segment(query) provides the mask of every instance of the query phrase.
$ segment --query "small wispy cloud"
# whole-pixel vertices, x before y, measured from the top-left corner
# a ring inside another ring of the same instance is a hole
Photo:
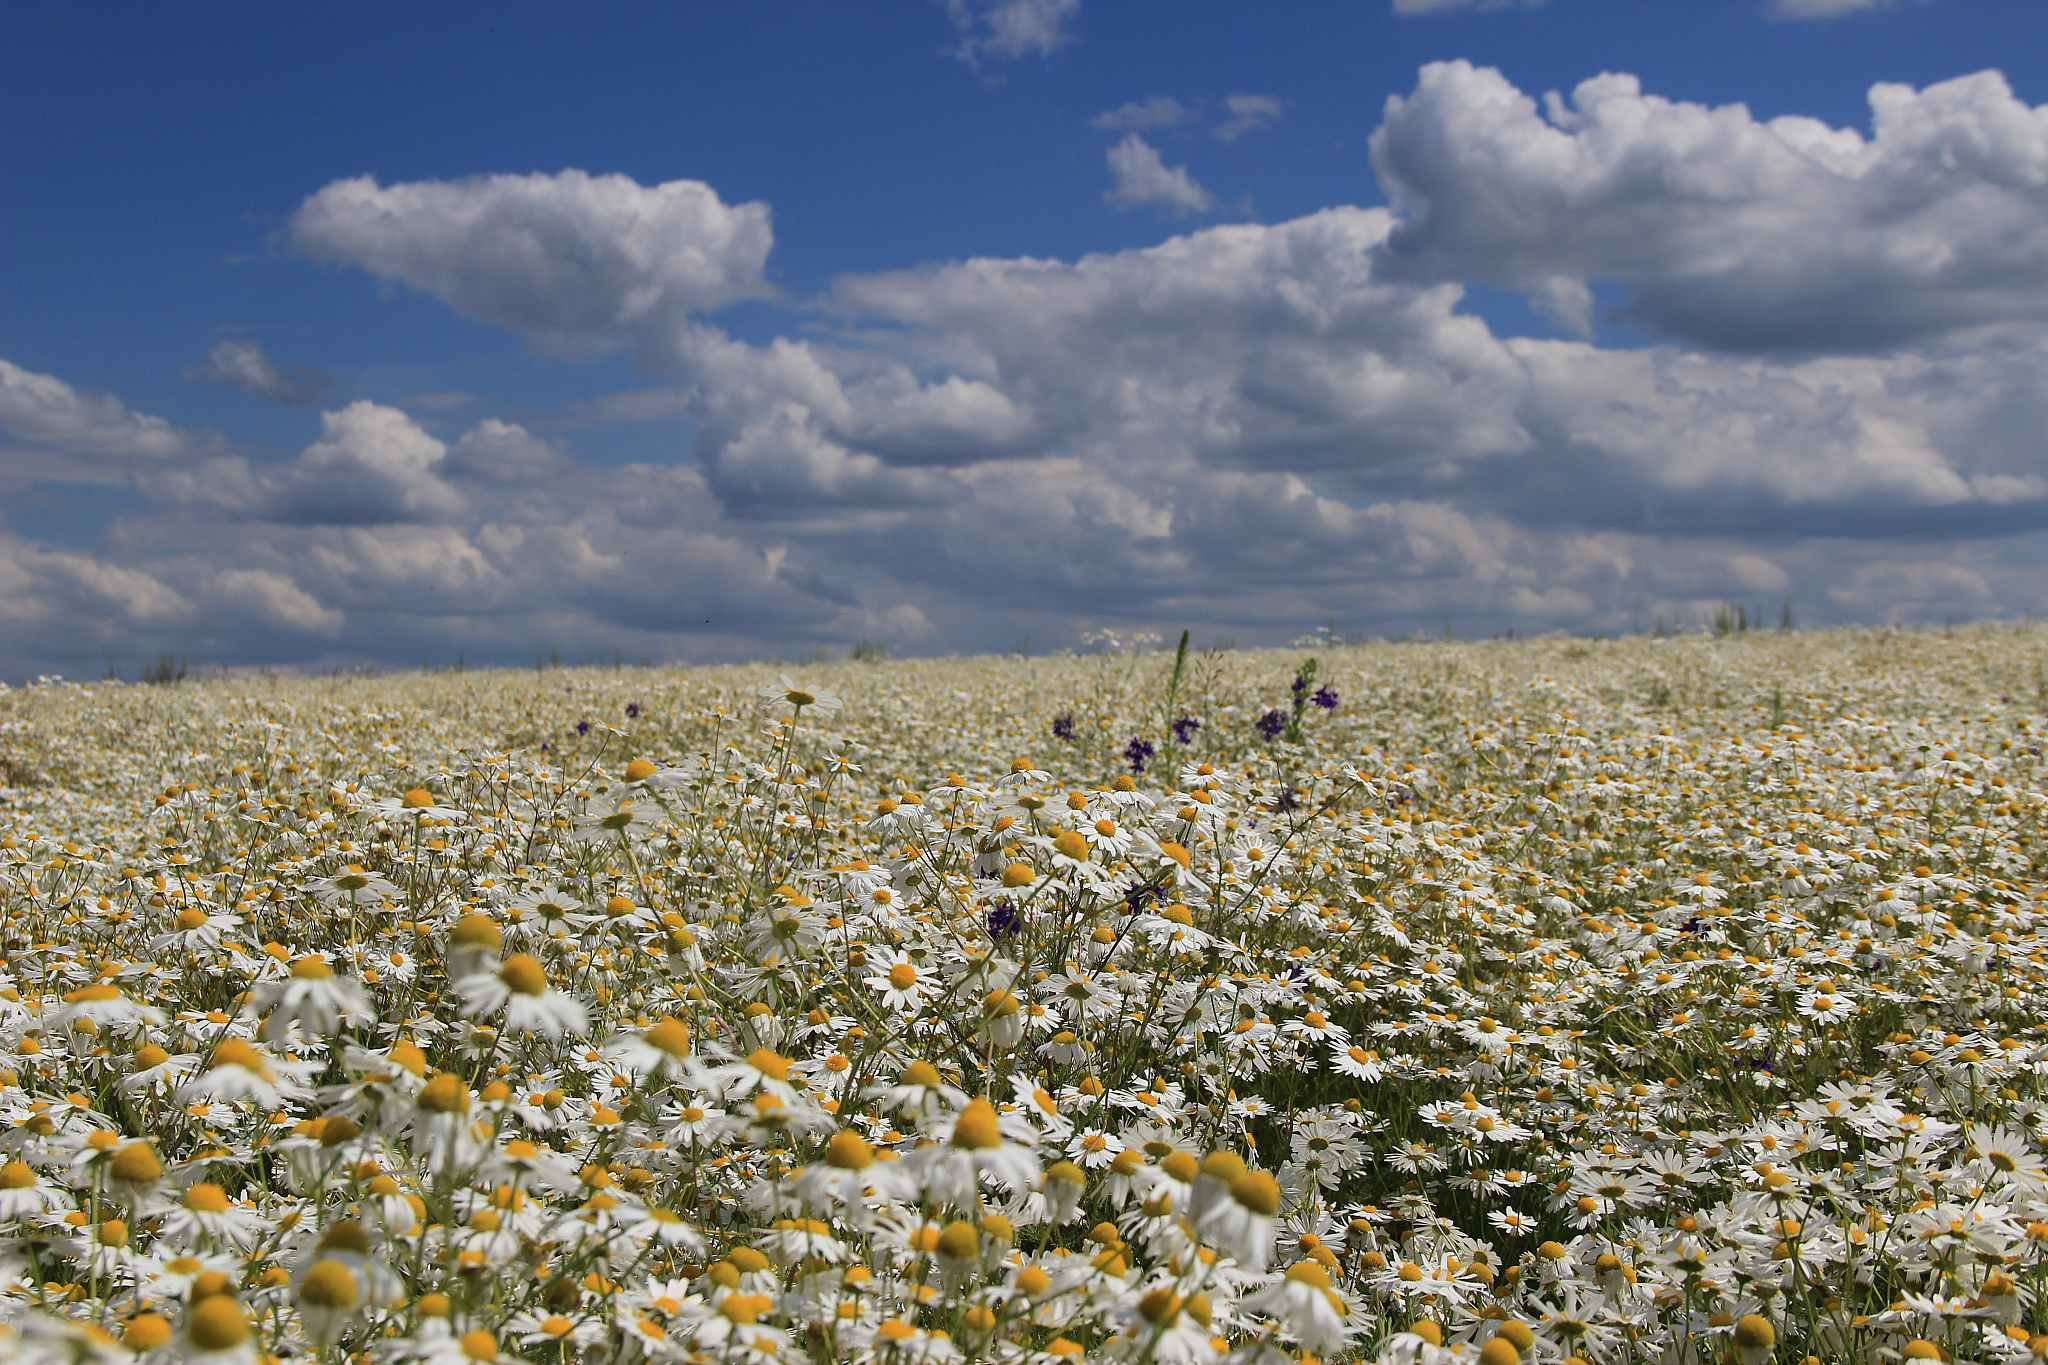
[[[1115,182],[1104,198],[1117,207],[1159,206],[1179,215],[1206,212],[1214,203],[1213,195],[1196,181],[1185,168],[1168,166],[1157,150],[1136,133],[1128,134],[1108,151],[1107,161]]]
[[[1195,110],[1175,97],[1155,96],[1141,100],[1134,100],[1095,116],[1091,121],[1092,126],[1101,130],[1116,132],[1141,132],[1185,124],[1195,117]]]
[[[189,381],[225,386],[291,406],[305,406],[318,402],[330,385],[327,377],[313,371],[285,372],[257,343],[225,340],[216,343],[200,363],[184,371]]]
[[[1228,117],[1215,130],[1215,135],[1221,140],[1230,141],[1265,128],[1278,121],[1284,111],[1284,102],[1277,97],[1255,94],[1233,94],[1226,97],[1224,102]]]
[[[1533,9],[1542,7],[1548,0],[1392,0],[1393,13],[1398,16],[1417,16],[1467,11],[1490,11],[1517,8]]]
[[[1856,14],[1893,7],[1897,0],[1771,0],[1769,11],[1770,17],[1783,20],[1802,21],[1823,21],[1847,17]]]
[[[1080,0],[945,0],[946,13],[959,39],[951,54],[976,69],[984,59],[1012,60],[1031,56],[1046,57],[1072,39],[1068,27],[1080,12]]]

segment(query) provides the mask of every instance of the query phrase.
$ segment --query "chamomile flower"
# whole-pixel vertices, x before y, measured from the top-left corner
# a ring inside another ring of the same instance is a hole
[[[1240,1299],[1240,1308],[1270,1316],[1286,1334],[1314,1352],[1327,1353],[1341,1350],[1351,1338],[1346,1305],[1334,1288],[1326,1268],[1315,1260],[1302,1260],[1289,1267],[1276,1283]]]
[[[906,1013],[914,1013],[933,992],[934,983],[908,954],[899,952],[864,978],[864,984],[877,993],[886,1008]]]
[[[1013,1196],[1028,1193],[1035,1185],[1040,1168],[1027,1134],[1006,1130],[990,1100],[979,1097],[968,1101],[958,1114],[936,1126],[933,1144],[912,1155],[911,1171],[926,1199],[964,1209],[975,1208],[984,1180],[1005,1187]]]
[[[589,1030],[588,1011],[581,1001],[552,987],[542,963],[532,955],[520,953],[508,958],[494,973],[478,973],[455,984],[472,1019],[494,1018],[503,1010],[503,1026],[508,1032],[557,1039]]]
[[[757,693],[761,701],[772,708],[791,708],[800,714],[806,711],[815,716],[828,717],[837,713],[844,703],[838,695],[815,685],[795,683],[785,674],[779,676],[775,683],[761,687]]]
[[[344,1027],[371,1023],[378,1016],[361,985],[338,976],[322,955],[308,954],[293,960],[289,976],[284,981],[267,983],[253,989],[251,1004],[274,1032],[296,1026],[315,1037],[330,1035]]]

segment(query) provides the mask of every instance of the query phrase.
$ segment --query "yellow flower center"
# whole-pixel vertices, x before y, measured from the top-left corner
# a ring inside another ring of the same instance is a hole
[[[834,1135],[827,1145],[825,1156],[825,1164],[835,1169],[858,1171],[869,1168],[875,1159],[872,1147],[857,1133],[850,1130],[842,1130]]]
[[[225,1352],[242,1345],[249,1335],[249,1323],[243,1307],[228,1294],[216,1294],[191,1308],[187,1331],[193,1345],[203,1352]]]
[[[670,1056],[681,1057],[688,1053],[690,1045],[690,1035],[687,1025],[673,1017],[666,1017],[645,1031],[643,1036],[645,1043]]]
[[[482,949],[494,952],[502,946],[502,932],[492,919],[482,913],[465,914],[458,922],[451,934],[451,944],[456,947]]]
[[[418,1099],[419,1107],[430,1112],[451,1114],[466,1112],[470,1103],[470,1092],[460,1077],[446,1072],[441,1072],[432,1077],[421,1090]]]
[[[1769,1349],[1776,1344],[1775,1329],[1769,1320],[1757,1314],[1744,1315],[1735,1325],[1734,1334],[1735,1344],[1746,1349]]]
[[[537,959],[530,954],[520,953],[504,961],[498,972],[499,978],[512,991],[520,995],[537,996],[545,993],[548,987],[545,970]]]
[[[1254,1213],[1269,1218],[1276,1215],[1280,1206],[1281,1194],[1277,1181],[1270,1173],[1262,1171],[1251,1171],[1231,1182],[1230,1192],[1233,1199],[1240,1205]]]
[[[122,1344],[138,1354],[159,1349],[170,1341],[173,1331],[170,1321],[158,1314],[145,1312],[130,1319],[122,1336]]]
[[[989,1099],[977,1097],[969,1102],[956,1123],[951,1141],[953,1146],[970,1150],[991,1150],[1000,1147],[1003,1141],[996,1111]]]
[[[230,1038],[219,1042],[213,1057],[213,1069],[235,1066],[247,1070],[267,1079],[271,1074],[267,1061],[263,1054],[249,1043],[240,1039]]]
[[[1160,1286],[1142,1296],[1138,1304],[1138,1310],[1148,1323],[1158,1327],[1170,1324],[1178,1317],[1184,1305],[1183,1298],[1167,1286]]]
[[[230,1202],[223,1187],[210,1182],[201,1182],[193,1185],[187,1190],[184,1201],[188,1209],[204,1214],[224,1214],[230,1209]]]
[[[131,1184],[153,1184],[162,1177],[163,1167],[153,1147],[146,1141],[134,1141],[120,1148],[112,1158],[109,1169],[114,1179]]]
[[[1306,1284],[1318,1289],[1327,1290],[1331,1288],[1331,1283],[1325,1269],[1314,1260],[1300,1260],[1290,1267],[1286,1274],[1286,1279],[1292,1282]]]
[[[354,1274],[342,1261],[331,1257],[318,1260],[306,1273],[299,1287],[300,1302],[317,1307],[343,1311],[353,1309],[360,1300],[360,1289]]]
[[[955,1260],[966,1260],[978,1257],[980,1250],[979,1232],[973,1225],[961,1220],[955,1220],[944,1227],[938,1239],[938,1249],[941,1254]]]

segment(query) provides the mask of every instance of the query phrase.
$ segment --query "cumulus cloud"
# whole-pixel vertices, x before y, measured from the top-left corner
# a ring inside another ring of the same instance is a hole
[[[1526,291],[1567,319],[1587,322],[1588,281],[1612,280],[1628,287],[1626,316],[1685,343],[1725,350],[1786,353],[1880,351],[1987,324],[2048,321],[2048,106],[2033,109],[2015,97],[2003,75],[1991,70],[1918,89],[1892,83],[1872,86],[1873,136],[1793,115],[1760,122],[1742,105],[1711,107],[1646,94],[1631,74],[1603,73],[1539,104],[1495,70],[1458,61],[1426,65],[1412,95],[1391,97],[1370,143],[1371,162],[1400,221],[1385,250],[1390,275],[1411,280],[1483,280]]]
[[[442,472],[452,478],[489,481],[514,482],[541,479],[565,469],[567,461],[553,445],[518,424],[489,417],[468,431],[448,449]]]
[[[708,184],[683,179],[646,187],[623,175],[593,175],[573,169],[554,174],[504,175],[381,186],[369,176],[333,182],[306,199],[291,220],[292,240],[307,255],[357,268],[436,296],[467,316],[513,330],[545,348],[568,352],[602,351],[629,344],[659,350],[686,317],[770,292],[762,273],[772,242],[769,208],[761,202],[727,205]]]
[[[1984,573],[1966,564],[1950,563],[1879,562],[1860,566],[1845,582],[1828,590],[1831,600],[1864,613],[1873,613],[1886,622],[1938,619],[1961,621],[1981,612],[1994,598],[1992,586]]]
[[[834,293],[844,306],[927,334],[965,370],[1002,379],[1004,391],[1028,395],[1034,411],[1062,414],[1068,444],[1094,441],[1123,452],[1146,450],[1233,467],[1276,466],[1352,478],[1430,463],[1514,454],[1532,443],[1513,411],[1523,374],[1513,354],[1476,319],[1457,314],[1458,290],[1383,284],[1373,278],[1374,252],[1390,230],[1384,210],[1334,209],[1277,225],[1230,225],[1192,233],[1151,248],[1085,257],[1075,262],[989,259],[840,280]]]
[[[310,371],[288,373],[279,367],[257,343],[223,339],[211,347],[202,362],[186,370],[186,378],[195,382],[216,384],[264,397],[292,406],[316,403],[329,384],[325,377]]]
[[[93,555],[50,547],[0,532],[0,620],[21,633],[39,627],[71,640],[75,647],[103,647],[126,630],[164,626],[187,620],[195,609],[187,597],[149,572],[113,563]]]
[[[1111,189],[1105,193],[1105,200],[1121,209],[1154,204],[1178,215],[1206,212],[1213,204],[1213,196],[1182,167],[1168,167],[1157,150],[1136,133],[1128,134],[1108,151],[1106,157],[1114,181]]]
[[[1284,101],[1274,96],[1254,94],[1232,94],[1225,97],[1224,102],[1228,117],[1215,129],[1215,134],[1220,140],[1231,141],[1270,126],[1279,120],[1284,111]]]
[[[0,427],[57,455],[130,482],[147,507],[116,518],[91,552],[0,538],[0,598],[15,659],[98,661],[108,641],[211,657],[529,660],[557,646],[573,657],[753,657],[886,637],[906,648],[1002,648],[1073,641],[1080,623],[1179,624],[1265,642],[1332,619],[1344,630],[1636,629],[1701,619],[1718,602],[1790,599],[1803,623],[2048,612],[2048,479],[2038,442],[2048,426],[2048,324],[2030,312],[2026,204],[2043,176],[2028,147],[2040,118],[1982,79],[1880,94],[1874,135],[1667,103],[1607,76],[1543,105],[1490,72],[1434,66],[1390,109],[1373,154],[1390,177],[1389,208],[1337,207],[1274,224],[1229,223],[1078,258],[980,257],[837,279],[796,334],[746,341],[663,294],[665,266],[634,267],[656,301],[627,307],[627,248],[593,241],[579,265],[612,292],[588,311],[483,307],[523,283],[444,262],[433,288],[453,306],[524,334],[634,352],[646,385],[518,421],[480,408],[460,431],[376,402],[324,412],[295,458],[226,451],[52,377],[0,369]],[[1690,323],[1708,298],[1755,334],[1778,325],[1771,251],[1842,287],[1803,240],[1818,222],[1853,262],[1950,229],[1954,189],[2019,240],[1957,228],[1956,258],[1870,307],[1935,320],[1877,347],[1858,337],[1740,346]],[[1506,335],[1469,311],[1466,276],[1522,287],[1580,337]],[[621,466],[580,452],[577,425],[674,422],[675,458]],[[1671,340],[1626,351],[1596,344],[1592,286],[1612,280]],[[1980,299],[1985,263],[2009,260],[2011,300],[2002,312]],[[579,230],[633,236],[631,218]]]
[[[1178,99],[1167,96],[1155,96],[1130,102],[1096,115],[1090,122],[1094,128],[1114,132],[1141,132],[1182,125],[1195,118],[1195,111]]]
[[[285,574],[259,569],[228,569],[215,575],[211,583],[218,605],[245,613],[249,620],[270,628],[327,636],[336,635],[345,620],[342,613],[326,607]]]
[[[399,409],[360,400],[340,410],[322,413],[322,438],[305,449],[278,480],[273,514],[282,520],[341,525],[444,520],[460,516],[466,506],[463,496],[442,476],[448,448]]]
[[[1347,209],[1276,225],[1211,228],[1149,249],[1062,261],[986,260],[839,281],[841,303],[937,339],[927,347],[1069,421],[1057,441],[1115,477],[1110,487],[1014,469],[985,476],[1002,484],[1045,477],[1115,508],[1136,488],[1147,514],[1122,524],[1118,574],[1134,585],[1195,573],[1220,587],[1248,539],[1349,564],[1369,526],[1345,509],[1431,507],[1525,530],[1510,538],[1491,528],[1457,543],[1519,545],[1526,561],[1542,563],[1556,535],[1803,543],[1833,537],[1877,548],[1891,537],[2011,535],[2048,525],[2048,495],[2033,434],[2047,425],[2031,372],[2048,359],[2048,339],[2025,329],[1899,355],[1781,362],[1661,348],[1616,352],[1581,343],[1500,337],[1459,308],[1459,289],[1379,278],[1390,220],[1383,211]],[[1762,589],[1778,551],[1723,548],[1685,558],[1690,573],[1724,591]],[[1250,489],[1262,490],[1275,535],[1206,538],[1193,531],[1214,508],[1218,527],[1249,525]],[[1083,519],[1065,504],[1026,528],[1024,544],[1066,543],[1060,527]],[[1501,574],[1475,549],[1458,572],[1467,586]],[[1404,538],[1419,563],[1445,542],[1441,534]],[[1205,551],[1199,564],[1181,563],[1171,548],[1191,536]],[[1015,521],[1029,506],[1013,498],[987,512]],[[1600,577],[1614,560],[1604,554],[1570,570]],[[1614,583],[1592,596],[1611,610]],[[1147,519],[1164,513],[1170,537]]]
[[[957,37],[952,54],[973,67],[987,59],[1012,60],[1030,56],[1046,57],[1071,40],[1070,25],[1080,13],[1080,0],[945,0],[946,13]]]
[[[216,440],[180,430],[162,418],[134,411],[115,397],[83,391],[54,376],[29,370],[0,358],[0,474],[0,490],[21,491],[42,482],[106,482],[125,478],[138,469],[194,457],[219,447]]]

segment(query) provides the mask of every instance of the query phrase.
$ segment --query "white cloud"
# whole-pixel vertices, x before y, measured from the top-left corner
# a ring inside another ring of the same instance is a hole
[[[1277,122],[1284,112],[1284,102],[1278,97],[1254,94],[1230,94],[1224,100],[1228,116],[1215,130],[1215,134],[1220,140],[1233,141],[1252,132],[1259,131]]]
[[[1770,13],[1773,18],[1793,20],[1828,20],[1871,11],[1893,7],[1898,0],[1771,0]]]
[[[874,450],[901,464],[970,462],[1019,450],[1039,431],[1032,413],[999,388],[984,382],[955,375],[935,383],[918,384],[907,371],[897,369],[856,390],[856,414],[848,424],[849,436],[864,448]]]
[[[286,469],[277,484],[273,514],[282,520],[339,525],[444,520],[460,516],[466,507],[463,496],[441,476],[448,449],[399,409],[360,400],[340,410],[322,413],[322,438],[310,446]]]
[[[285,574],[259,569],[228,569],[214,575],[211,585],[217,598],[217,606],[245,613],[251,621],[279,629],[328,636],[336,634],[344,623],[344,614],[326,607]]]
[[[1328,619],[1355,630],[1647,629],[1656,615],[1692,622],[1716,602],[1790,599],[1801,622],[2048,612],[2046,324],[2030,313],[2025,204],[2048,182],[2048,157],[2031,152],[2041,116],[1983,77],[1916,92],[1880,86],[1874,134],[1654,100],[1623,76],[1590,81],[1547,111],[1496,75],[1433,66],[1381,129],[1395,204],[1188,231],[1148,246],[1071,258],[977,258],[836,280],[798,333],[756,343],[728,334],[674,301],[635,311],[619,278],[666,279],[659,263],[604,271],[606,306],[497,310],[515,331],[637,351],[647,386],[513,421],[480,408],[461,435],[376,403],[330,411],[296,460],[237,456],[50,377],[0,371],[0,426],[43,433],[42,449],[156,450],[92,465],[133,483],[148,506],[114,521],[91,553],[0,539],[0,602],[14,658],[98,668],[102,649],[239,657],[531,660],[557,646],[578,657],[796,653],[869,635],[913,647],[989,648],[1071,641],[1077,616],[1276,639]],[[1773,249],[1816,276],[1833,266],[1802,238],[1819,223],[1847,257],[1910,261],[1952,228],[1952,191],[2021,239],[2007,244],[1962,224],[1948,269],[1901,270],[1905,316],[1944,319],[1871,347],[1854,327],[1776,348],[1690,342],[1682,303],[1711,298],[1753,332],[1777,325]],[[1593,321],[1592,283],[1618,279],[1638,313],[1682,339],[1640,350],[1500,333],[1467,311],[1462,280],[1494,271],[1570,326]],[[575,423],[675,422],[674,459],[622,467],[578,454]],[[526,288],[516,255],[435,276],[442,297],[471,310]],[[2011,316],[1982,308],[1979,277],[2007,256]],[[593,239],[585,264],[633,254]]]
[[[947,14],[958,39],[952,54],[974,67],[986,58],[1009,60],[1032,56],[1047,57],[1072,39],[1069,26],[1080,12],[1080,0],[945,0]]]
[[[1195,118],[1195,111],[1178,99],[1166,96],[1155,96],[1140,100],[1132,101],[1097,115],[1090,122],[1097,129],[1115,132],[1141,132],[1185,124]]]
[[[51,375],[32,372],[0,358],[0,435],[16,452],[10,461],[35,453],[69,456],[92,464],[76,468],[79,475],[100,476],[105,470],[133,463],[159,462],[193,454],[216,444],[181,431],[162,418],[135,412],[113,396],[86,393]]]
[[[1742,105],[1708,107],[1645,94],[1630,74],[1603,73],[1539,104],[1495,70],[1459,61],[1426,65],[1412,95],[1391,97],[1370,143],[1372,163],[1400,221],[1387,249],[1389,272],[1413,280],[1484,280],[1526,290],[1573,325],[1586,319],[1588,281],[1613,280],[1629,288],[1627,316],[1689,343],[1727,350],[1792,352],[1882,350],[1989,323],[2048,320],[2048,106],[2028,108],[1995,70],[1916,89],[1891,83],[1872,86],[1873,137],[1798,116],[1759,121]]]
[[[309,373],[289,374],[277,366],[258,343],[223,340],[211,347],[202,363],[186,370],[186,377],[193,381],[223,385],[289,405],[301,405],[315,402],[326,385],[322,377]]]
[[[1393,0],[1393,14],[1400,16],[1420,16],[1465,11],[1493,11],[1515,8],[1533,9],[1542,7],[1548,0]]]
[[[561,470],[567,462],[551,444],[517,424],[490,417],[469,430],[448,451],[444,469],[450,477],[499,481],[535,480]]]
[[[623,175],[591,175],[573,168],[554,175],[503,175],[380,186],[368,177],[333,182],[304,201],[291,221],[292,238],[300,249],[317,258],[344,263],[437,296],[465,315],[513,330],[546,348],[572,352],[603,350],[630,343],[658,351],[688,316],[770,292],[761,272],[772,244],[769,209],[763,202],[728,205],[706,184],[683,179],[646,187]]]
[[[1109,203],[1126,208],[1153,204],[1179,214],[1205,213],[1213,204],[1213,196],[1190,176],[1186,168],[1166,166],[1159,152],[1136,133],[1128,134],[1108,151],[1106,157],[1114,183],[1104,197]]]
[[[1966,564],[1898,561],[1870,563],[1856,570],[1843,583],[1829,590],[1828,597],[1837,603],[1888,622],[1937,619],[1962,620],[1981,613],[1996,598],[1987,574]]]
[[[81,648],[103,648],[127,630],[166,626],[187,620],[195,609],[188,598],[149,572],[113,563],[93,555],[50,547],[0,532],[0,621],[22,631],[39,626]],[[12,640],[8,651],[18,657],[23,646],[37,643],[31,636]]]
[[[1730,572],[1745,590],[1776,594],[1783,593],[1790,585],[1791,580],[1782,568],[1765,556],[1748,552],[1737,552],[1730,555],[1728,561]]]

